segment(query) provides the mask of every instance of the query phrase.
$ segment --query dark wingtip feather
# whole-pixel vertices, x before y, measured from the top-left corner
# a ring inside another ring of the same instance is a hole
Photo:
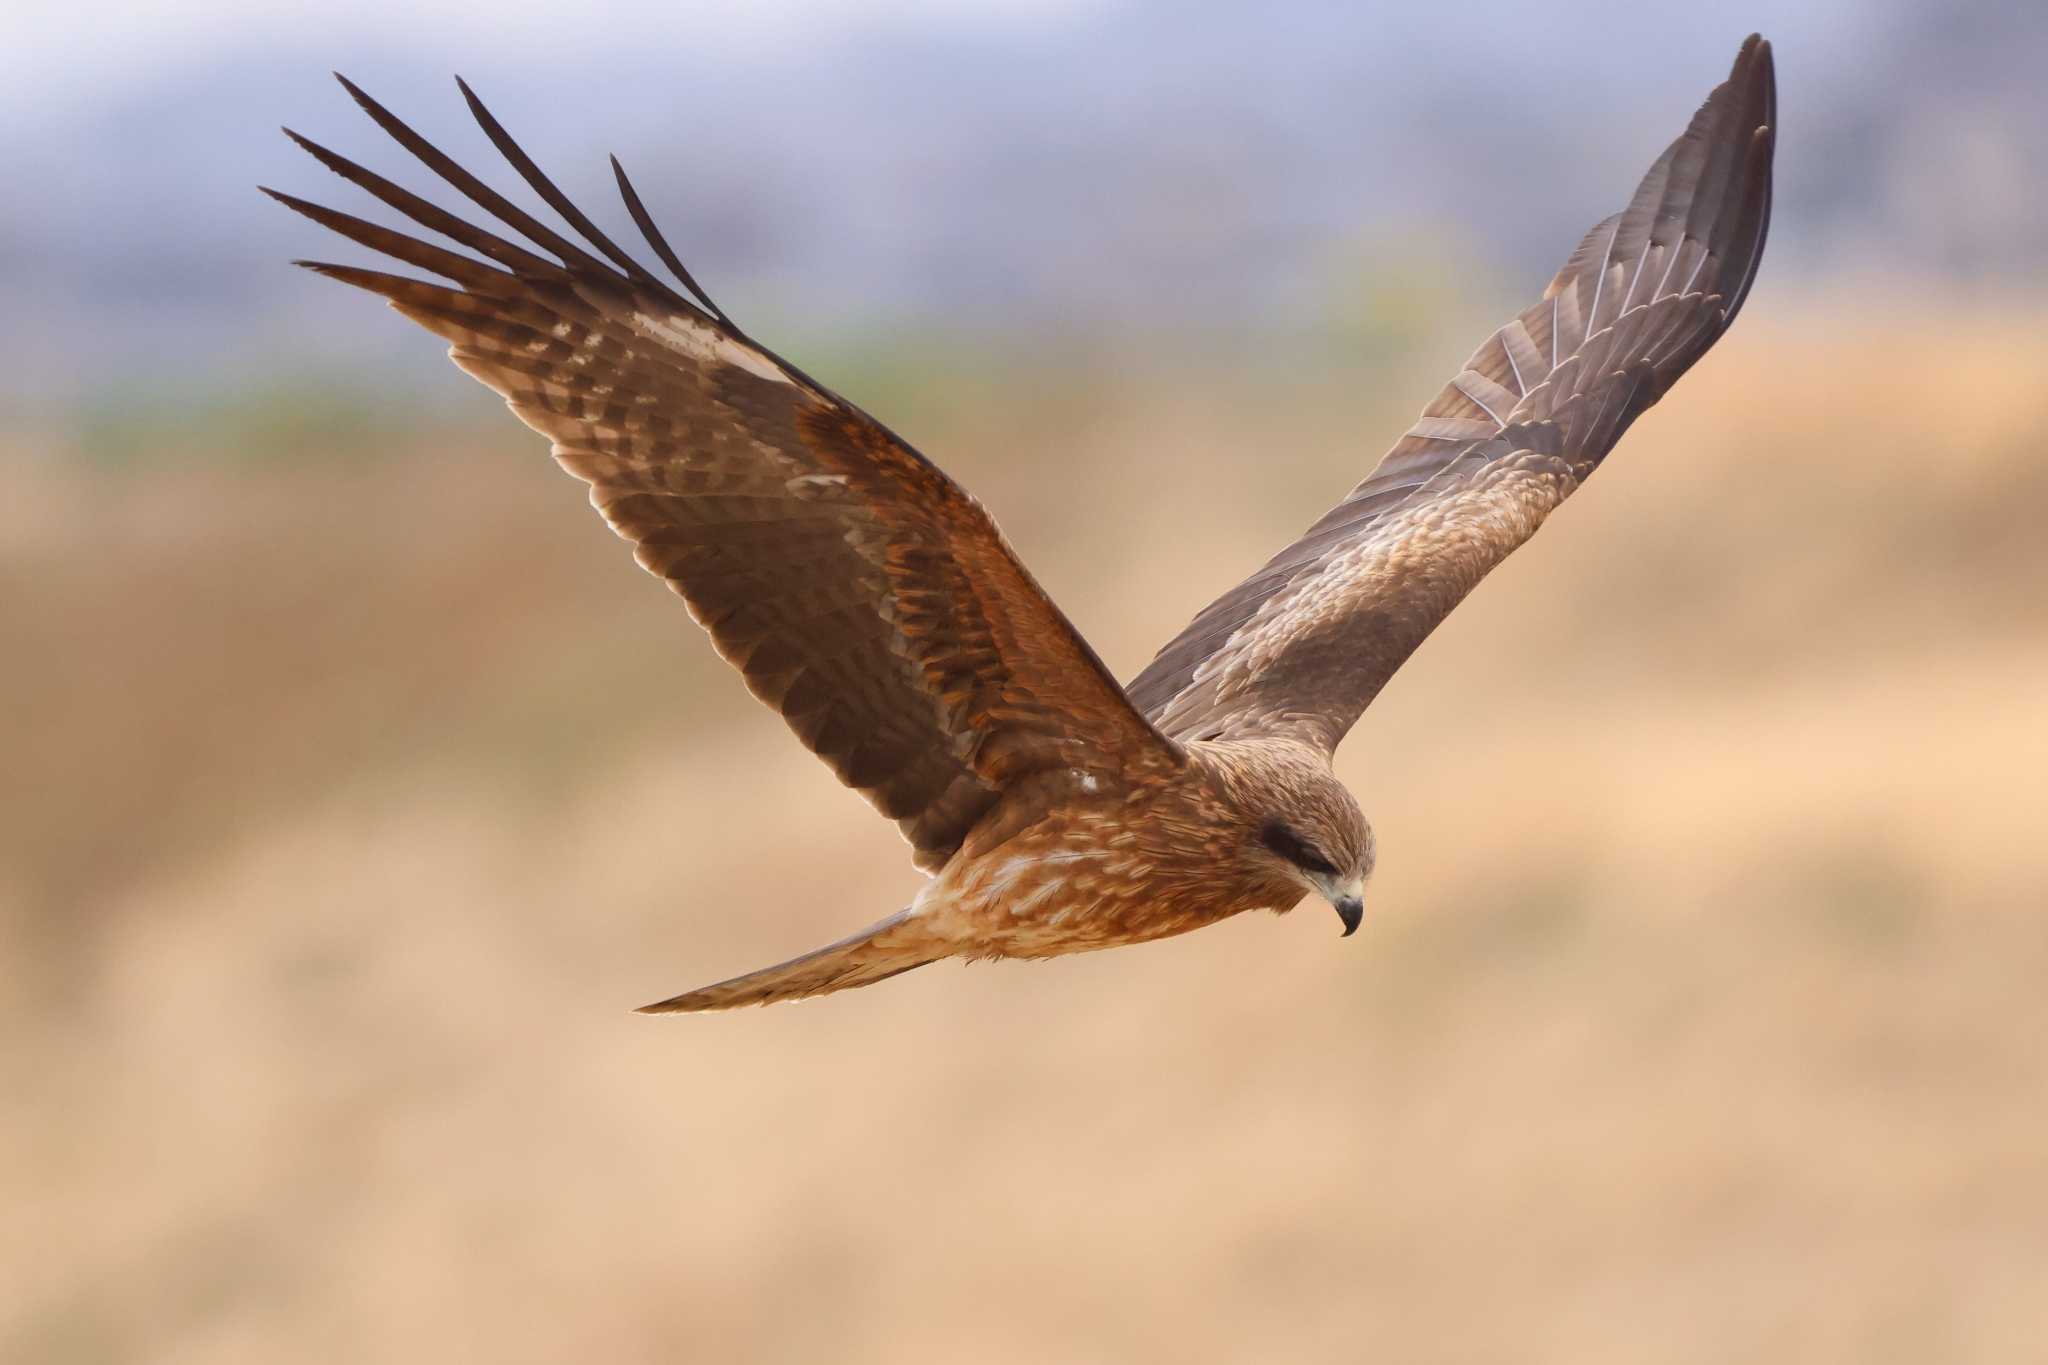
[[[509,202],[433,146],[341,72],[334,71],[334,78],[375,123],[449,184],[509,226],[556,256],[572,271],[605,270],[604,265]],[[494,145],[528,184],[628,279],[668,295],[679,304],[687,303],[615,244],[561,192],[515,142],[462,76],[453,77],[471,112]],[[737,334],[736,325],[695,280],[655,226],[616,157],[611,162],[630,214],[656,254],[711,317]],[[367,172],[287,128],[285,134],[330,168],[392,202],[384,189],[397,190],[386,182],[372,186]],[[407,204],[393,205],[417,219],[428,206],[409,195]],[[431,225],[446,233],[456,226],[436,215]],[[487,250],[486,255],[519,268],[500,250]],[[458,231],[465,245],[478,246]]]
[[[342,217],[333,211],[285,192],[263,185],[257,185],[259,192],[287,208],[325,226],[327,217]]]
[[[666,286],[617,245],[585,215],[516,142],[460,75],[454,78],[473,117],[499,152],[529,186],[577,232],[633,281],[664,293],[671,293]]]
[[[329,170],[406,215],[415,222],[443,234],[518,273],[535,278],[547,278],[565,275],[562,267],[463,220],[344,157],[286,128],[286,135]]]
[[[344,74],[337,70],[330,73],[333,77],[350,95],[358,103],[367,109],[372,107],[381,108],[363,89]]]
[[[306,259],[294,259],[291,264],[346,283],[391,297],[390,290],[396,287],[440,288],[425,282],[377,271],[325,261]]]
[[[293,259],[288,263],[319,275],[380,293],[361,277],[374,273],[332,262],[310,259]]]
[[[1730,147],[1723,202],[1715,232],[1717,248],[1729,250],[1717,282],[1725,301],[1721,330],[1730,326],[1746,299],[1758,271],[1769,230],[1777,120],[1775,66],[1771,45],[1759,34],[1752,34],[1741,46],[1724,89],[1730,92],[1735,109],[1731,112]]]
[[[1744,192],[1744,206],[1737,234],[1739,240],[1747,239],[1751,244],[1735,284],[1728,291],[1724,327],[1731,323],[1745,302],[1759,269],[1769,230],[1772,192],[1772,169],[1775,147],[1775,129],[1767,124],[1754,129],[1751,140]]]
[[[336,76],[373,122],[430,170],[478,206],[559,259],[569,271],[619,279],[615,271],[514,204],[464,168],[338,72]]]
[[[322,275],[355,283],[364,278],[381,277],[378,273],[336,263],[312,259],[293,259],[290,264]]]
[[[502,294],[506,282],[517,277],[443,248],[346,213],[265,187],[259,187],[276,202],[356,243],[415,266],[459,282],[476,293]]]
[[[693,296],[719,321],[729,327],[733,326],[730,319],[695,280],[668,243],[649,213],[626,173],[618,157],[614,154],[609,158],[623,200],[636,225],[656,254]]]
[[[412,277],[315,260],[295,260],[293,264],[382,297],[403,314],[445,338],[456,340],[456,330],[473,331],[482,319],[488,321],[489,301],[480,302],[476,296]]]
[[[392,118],[388,111],[362,88],[341,72],[334,71],[330,74],[344,89],[356,104],[382,125],[386,119]]]
[[[292,210],[310,218],[314,217],[323,210],[319,206],[286,192],[280,191],[268,186],[258,185],[259,191],[273,200]]]
[[[288,127],[281,129],[293,143],[330,169],[350,179],[349,171],[357,169],[354,163],[307,137]]]

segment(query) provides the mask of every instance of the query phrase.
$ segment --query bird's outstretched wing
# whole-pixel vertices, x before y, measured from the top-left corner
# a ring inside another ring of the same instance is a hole
[[[1463,597],[1589,475],[1629,426],[1726,330],[1750,288],[1764,244],[1770,207],[1776,91],[1769,45],[1753,35],[1684,133],[1654,164],[1625,210],[1595,226],[1537,302],[1489,338],[1366,479],[1292,545],[1200,613],[1129,686],[1130,696],[1162,731],[1180,740],[1289,732],[1331,751],[1401,664]]]
[[[688,276],[614,160],[621,195],[652,249],[690,292],[687,298],[627,256],[564,197],[466,87],[461,88],[482,128],[523,178],[588,244],[580,246],[511,204],[345,80],[349,92],[382,128],[446,182],[548,256],[473,225],[295,133],[293,139],[332,170],[419,224],[476,253],[470,256],[274,191],[265,192],[353,241],[454,282],[454,287],[336,264],[300,263],[388,298],[400,312],[449,341],[454,363],[502,395],[519,418],[553,441],[556,460],[590,485],[590,499],[647,569],[672,586],[757,696],[781,713],[801,740],[899,826],[927,871],[941,866],[1010,783],[1052,769],[1106,770],[1180,761],[1180,751],[1139,715],[1100,660],[1022,566],[978,501],[872,418],[745,337]]]

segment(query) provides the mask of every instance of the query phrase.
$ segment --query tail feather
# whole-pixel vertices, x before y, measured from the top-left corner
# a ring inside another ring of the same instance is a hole
[[[947,956],[945,949],[919,928],[906,928],[912,912],[906,909],[850,936],[787,961],[639,1008],[640,1013],[700,1012],[807,997],[873,984]]]

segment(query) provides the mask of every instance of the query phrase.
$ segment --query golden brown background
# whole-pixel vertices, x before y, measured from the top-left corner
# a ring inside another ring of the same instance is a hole
[[[2023,1361],[2048,1334],[2048,843],[2041,830],[2048,680],[2048,339],[2038,299],[1874,275],[1807,286],[1770,258],[1746,315],[1588,486],[1421,650],[1358,728],[1339,762],[1379,831],[1382,864],[1355,940],[1320,907],[1053,965],[940,966],[867,991],[736,1015],[647,1019],[628,1007],[803,950],[903,904],[917,883],[892,832],[788,738],[588,510],[537,440],[488,403],[415,409],[248,394],[199,413],[19,424],[0,518],[0,1359],[32,1361]],[[793,357],[846,386],[982,496],[1056,597],[1125,677],[1189,615],[1355,480],[1493,318],[1453,295],[1395,364],[1341,336],[1278,361],[1215,347],[1151,357],[1111,344],[885,344],[858,358]],[[1662,141],[1661,127],[1606,177],[1621,187]]]

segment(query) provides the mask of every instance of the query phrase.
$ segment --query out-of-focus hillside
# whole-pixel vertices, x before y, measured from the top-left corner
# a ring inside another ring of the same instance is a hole
[[[2047,751],[2047,345],[2035,311],[1967,315],[1759,295],[1737,331],[1631,434],[1616,460],[1419,653],[1357,731],[1340,764],[1378,826],[1382,858],[1363,932],[1341,943],[1327,913],[1249,918],[1164,944],[1037,966],[938,967],[862,993],[732,1016],[648,1020],[628,1007],[805,948],[902,903],[917,883],[892,832],[787,738],[511,421],[178,425],[146,462],[59,458],[72,436],[16,436],[0,519],[0,752],[0,1297],[0,1359],[37,1361],[1100,1360],[2015,1361],[2038,1348],[2048,1251],[2048,844],[2038,834]],[[1336,373],[998,377],[958,361],[934,382],[854,389],[985,498],[1061,602],[1122,672],[1359,475],[1427,393]]]

